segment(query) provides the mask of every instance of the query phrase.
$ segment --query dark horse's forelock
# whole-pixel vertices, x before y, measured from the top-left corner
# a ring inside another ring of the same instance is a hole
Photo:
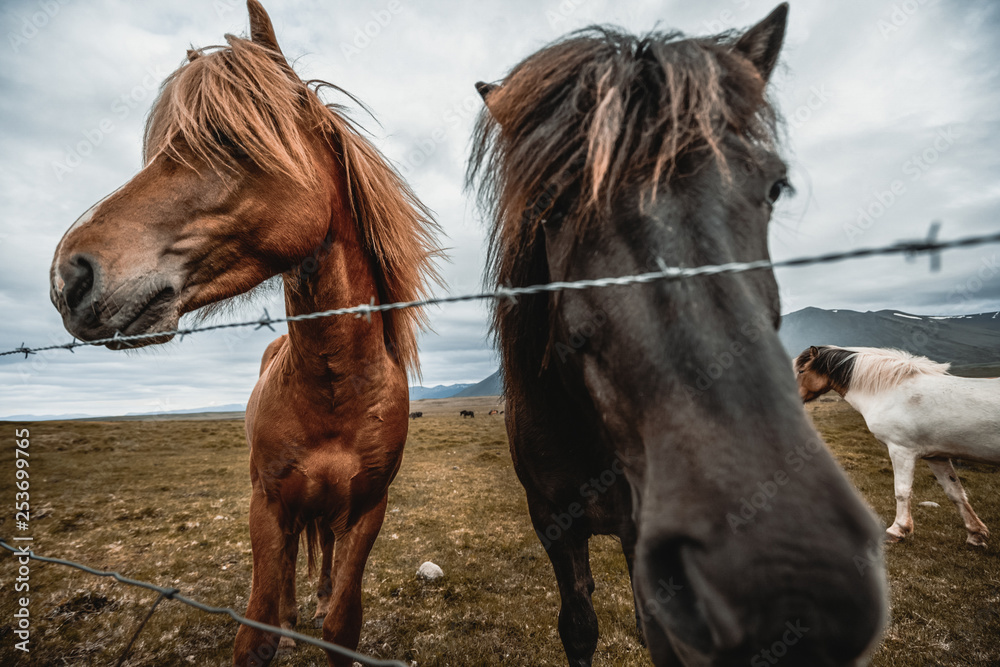
[[[682,158],[684,171],[695,170],[715,159],[724,175],[730,175],[721,147],[726,136],[773,148],[775,141],[775,114],[765,95],[766,81],[750,61],[733,49],[738,34],[687,39],[675,32],[653,32],[641,37],[607,27],[590,27],[552,44],[516,65],[501,85],[488,94],[488,107],[477,120],[466,183],[477,186],[480,206],[494,219],[488,254],[489,282],[498,285],[523,286],[548,279],[539,225],[542,219],[557,212],[580,229],[605,217],[624,185],[636,190],[646,200],[655,200],[657,190],[678,173]],[[545,327],[546,309],[539,307],[504,308],[502,303],[495,312],[494,332],[512,328],[499,337],[502,346],[537,338],[537,329]],[[508,360],[522,355],[512,348]]]

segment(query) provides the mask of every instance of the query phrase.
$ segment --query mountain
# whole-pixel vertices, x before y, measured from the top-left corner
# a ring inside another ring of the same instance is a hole
[[[175,415],[188,415],[216,413],[241,413],[245,411],[245,404],[229,404],[217,406],[144,413],[128,413],[124,415],[113,415],[101,416],[80,413],[53,415],[35,415],[23,414],[0,417],[0,421],[48,421],[81,420],[95,421],[106,420],[128,420]]]
[[[499,371],[474,385],[470,386],[454,395],[457,398],[463,398],[483,396],[498,396],[502,394],[502,383],[500,379]]]
[[[174,410],[148,413],[128,413],[124,416],[142,416],[165,415],[178,415],[217,412],[241,412],[245,411],[246,405],[242,404],[231,404],[216,406]]]
[[[783,316],[779,336],[786,350],[793,358],[810,346],[827,344],[848,347],[885,347],[901,349],[942,362],[950,362],[956,365],[993,364],[1000,363],[1000,312],[948,317],[922,316],[891,310],[860,312],[848,310],[825,310],[811,307]]]
[[[454,384],[452,385],[439,385],[429,388],[421,386],[413,386],[409,387],[409,400],[450,398],[465,389],[472,386],[471,384]]]
[[[72,420],[92,417],[92,415],[75,413],[71,414],[49,415],[40,416],[36,415],[22,414],[0,417],[0,421],[17,422],[51,421]]]

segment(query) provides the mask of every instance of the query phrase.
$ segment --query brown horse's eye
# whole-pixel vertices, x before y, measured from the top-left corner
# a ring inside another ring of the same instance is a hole
[[[246,151],[227,134],[217,130],[214,134],[217,143],[227,154],[236,159],[242,159],[248,157]]]

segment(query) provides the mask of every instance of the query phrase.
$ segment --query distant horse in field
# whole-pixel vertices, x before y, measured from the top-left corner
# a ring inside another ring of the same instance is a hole
[[[879,526],[808,422],[776,330],[780,311],[773,272],[759,271],[683,281],[537,294],[497,303],[493,322],[502,357],[507,427],[515,470],[526,491],[531,520],[553,566],[561,597],[558,629],[571,665],[590,665],[599,639],[587,543],[594,533],[619,536],[632,579],[637,611],[655,665],[746,665],[788,634],[790,618],[810,628],[788,652],[799,665],[855,665],[877,641],[886,613],[884,568],[880,564],[859,575],[853,558],[878,544]],[[776,153],[774,113],[766,98],[766,86],[784,40],[787,4],[744,34],[689,39],[657,31],[640,38],[608,28],[591,28],[560,39],[517,64],[500,84],[476,84],[487,106],[477,123],[467,178],[493,222],[489,252],[490,284],[515,286],[646,273],[662,265],[691,266],[768,258],[767,229],[772,207],[787,187],[785,165]],[[766,489],[768,509],[741,524],[738,511]],[[700,381],[723,354],[733,362],[707,386]],[[807,446],[814,452],[807,465],[796,452]]]
[[[467,417],[471,417],[474,418],[474,411],[468,410],[463,410],[459,413],[463,418]]]
[[[421,418],[423,415],[422,411],[418,412],[413,412],[409,415],[411,419],[414,419]]]
[[[328,106],[293,71],[280,50],[268,15],[256,0],[249,0],[251,40],[227,36],[228,46],[188,51],[188,61],[167,79],[146,123],[143,169],[130,181],[93,207],[70,228],[58,246],[51,271],[51,296],[69,331],[82,340],[175,329],[181,315],[244,293],[271,277],[282,274],[288,314],[420,298],[432,269],[434,223],[407,185],[371,143],[333,106]],[[366,561],[384,519],[387,489],[398,470],[408,427],[407,371],[415,368],[417,311],[403,310],[356,317],[325,318],[289,323],[288,332],[268,346],[246,413],[252,487],[249,515],[254,564],[247,617],[287,628],[296,625],[295,568],[300,532],[310,527],[310,556],[317,538],[325,544],[320,606],[330,605],[323,624],[323,638],[350,648],[357,647],[362,623],[361,580]],[[267,665],[280,645],[277,635],[240,625],[235,642],[234,665]],[[108,344],[113,350],[169,341],[169,333],[148,341]],[[350,665],[330,655],[330,664]]]
[[[950,366],[898,350],[873,348],[842,348],[834,346],[814,347],[802,352],[795,361],[801,398],[808,402],[831,390],[836,391],[863,416],[871,433],[887,447],[893,468],[896,503],[896,518],[887,531],[887,541],[898,542],[911,534],[914,528],[910,508],[911,492],[916,460],[925,460],[949,499],[955,504],[967,530],[967,544],[986,547],[989,531],[973,510],[949,457],[1000,465],[1000,379],[964,378],[948,374]]]
[[[495,409],[489,411],[488,416],[494,416],[499,414],[499,411]]]

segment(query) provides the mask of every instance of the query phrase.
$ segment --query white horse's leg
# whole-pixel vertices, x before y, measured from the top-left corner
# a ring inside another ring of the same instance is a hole
[[[989,536],[989,530],[975,513],[969,502],[965,491],[955,471],[951,459],[941,458],[933,458],[926,461],[949,499],[955,504],[968,532],[967,543],[974,546],[985,547]]]
[[[916,459],[915,454],[910,450],[893,444],[887,443],[888,450],[893,467],[896,504],[896,514],[894,522],[887,530],[887,542],[899,542],[913,532],[913,522],[910,510],[910,499]]]

